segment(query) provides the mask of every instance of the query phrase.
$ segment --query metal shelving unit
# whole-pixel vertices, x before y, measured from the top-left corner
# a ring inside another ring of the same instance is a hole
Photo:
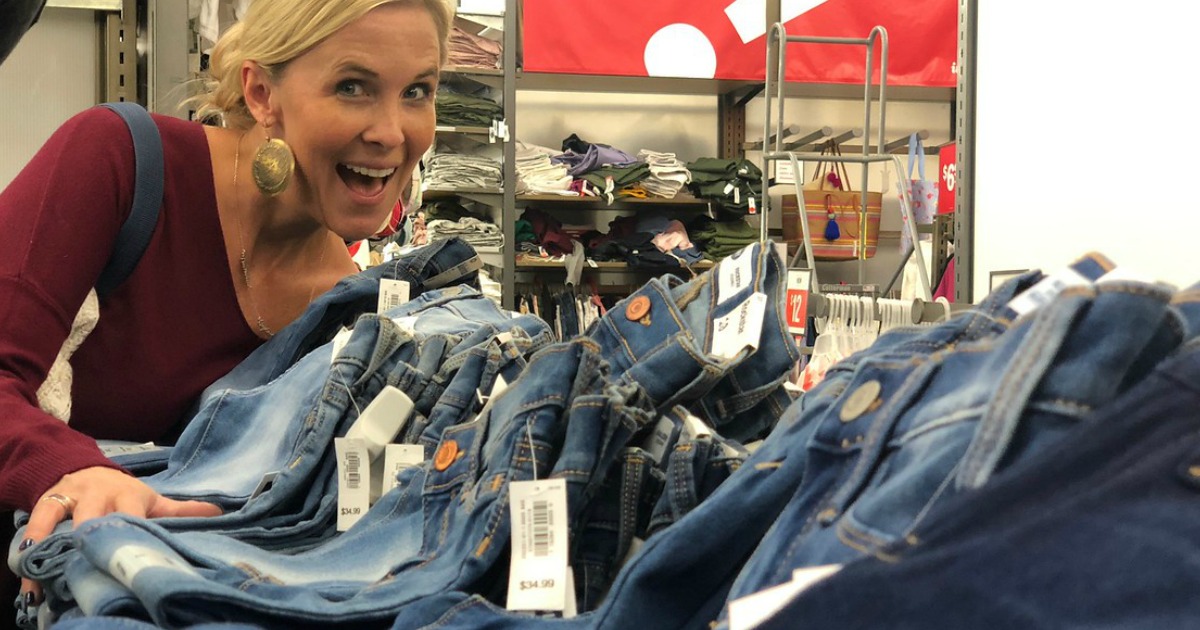
[[[766,79],[763,136],[762,171],[769,174],[771,161],[790,161],[794,174],[795,195],[800,208],[804,207],[800,160],[861,164],[859,226],[866,225],[869,165],[893,162],[899,177],[903,171],[885,140],[887,100],[888,38],[886,29],[878,25],[864,38],[824,37],[788,35],[783,22],[776,22],[769,31],[766,55]],[[861,89],[863,112],[863,143],[859,154],[832,155],[786,150],[783,143],[791,128],[785,123],[786,65],[788,44],[827,44],[864,46],[866,50],[865,78]],[[818,294],[820,286],[808,223],[802,211],[803,250],[806,256],[807,268],[811,270],[813,292]],[[760,240],[766,242],[770,207],[770,195],[764,185],[761,204]],[[866,257],[866,230],[859,230],[858,283],[864,283],[864,264]],[[914,247],[912,255],[916,258],[926,296],[930,294],[928,272],[920,247]],[[905,229],[909,229],[913,244],[920,241],[907,203],[901,203]],[[877,100],[872,98],[875,54],[877,47],[880,53],[880,75]],[[878,104],[879,118],[876,143],[871,144],[872,120],[872,104]],[[772,98],[777,104],[777,119],[772,133]]]

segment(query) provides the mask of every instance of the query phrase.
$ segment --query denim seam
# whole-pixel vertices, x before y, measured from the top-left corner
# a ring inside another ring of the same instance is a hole
[[[1020,416],[1000,415],[995,403],[1010,400],[1018,392],[1028,387],[1031,393],[1045,376],[1053,359],[1062,348],[1076,320],[1093,302],[1088,301],[1071,307],[1071,302],[1060,302],[1057,309],[1046,306],[1039,314],[1038,321],[1032,324],[1028,335],[1015,350],[1015,356],[1004,369],[994,392],[988,401],[979,425],[963,456],[963,467],[957,482],[960,487],[978,488],[994,473],[1003,453],[1010,445],[1012,436],[1020,422]],[[1069,288],[1062,293],[1085,298],[1096,294],[1090,286]],[[1065,322],[1053,316],[1061,308]],[[1022,347],[1039,349],[1035,352],[1021,352]],[[1036,374],[1031,370],[1040,364],[1044,368]]]

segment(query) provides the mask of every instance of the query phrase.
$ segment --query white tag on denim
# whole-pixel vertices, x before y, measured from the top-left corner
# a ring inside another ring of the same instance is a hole
[[[386,446],[390,444],[403,429],[410,417],[415,405],[407,395],[396,387],[389,385],[384,387],[361,413],[345,435],[346,438],[363,440],[368,452],[369,460],[373,463],[380,459]],[[383,492],[384,472],[381,466],[371,465],[370,470],[370,482],[369,503],[373,504]]]
[[[380,284],[377,308],[377,313],[383,313],[402,304],[407,303],[410,299],[410,285],[407,281],[387,279],[381,279]]]
[[[569,565],[566,571],[566,583],[564,597],[564,604],[562,618],[567,619],[574,618],[578,613],[577,608],[573,570]]]
[[[270,489],[279,474],[279,471],[272,471],[265,473],[247,500],[253,499]]]
[[[826,565],[807,569],[801,569],[794,572],[792,581],[748,595],[730,602],[728,624],[729,630],[747,630],[756,627],[769,618],[799,594],[817,582],[840,569],[842,565]],[[814,573],[805,575],[797,580],[796,575],[806,571]]]
[[[331,342],[331,364],[338,357],[349,341],[352,335],[352,330],[343,327],[335,336]]]
[[[126,544],[114,550],[108,563],[108,573],[127,588],[134,591],[133,581],[139,573],[148,568],[166,568],[187,573],[193,575],[198,575],[195,570],[178,557],[168,555],[160,550],[135,544]]]
[[[698,417],[688,412],[684,418],[683,422],[684,426],[688,433],[689,437],[693,440],[712,436],[712,430]]]
[[[747,347],[757,350],[761,334],[767,299],[765,294],[756,292],[731,312],[724,316],[716,319],[714,323],[714,334],[710,354],[719,358],[732,359],[742,350]]]
[[[653,430],[646,440],[642,447],[651,457],[655,463],[661,463],[669,443],[674,427],[674,423],[668,417],[663,417],[658,421]]]
[[[622,567],[627,563],[636,555],[645,544],[645,540],[635,536],[632,539],[628,550],[620,565]]]
[[[1108,282],[1129,281],[1137,282],[1147,284],[1155,284],[1159,282],[1128,267],[1116,267],[1099,278],[1095,283],[1100,284]]]
[[[488,397],[490,399],[499,395],[505,391],[508,387],[508,383],[501,374],[497,374]]]
[[[397,477],[401,470],[411,467],[421,465],[424,461],[424,447],[420,445],[408,444],[388,444],[385,449],[384,454],[382,493],[385,494],[399,485]]]
[[[383,452],[385,446],[393,441],[407,423],[415,406],[412,400],[402,391],[394,386],[386,385],[375,397],[361,413],[346,433],[346,438],[363,440],[371,460],[377,459]]]
[[[793,582],[801,583],[805,589],[830,576],[838,572],[845,565],[837,564],[830,564],[794,569],[792,577]]]
[[[392,318],[392,321],[404,332],[410,335],[415,334],[415,326],[418,318],[414,316],[406,316],[402,317]]]
[[[508,610],[541,611],[563,611],[565,606],[568,564],[567,498],[565,480],[560,479],[513,482],[510,487],[510,507],[512,547],[507,604]]]
[[[369,489],[371,463],[366,445],[362,439],[334,438],[337,463],[338,485],[338,511],[336,527],[337,532],[344,532],[351,528],[369,509]]]
[[[1012,299],[1007,306],[1021,317],[1048,303],[1068,287],[1077,286],[1088,286],[1092,283],[1084,276],[1072,269],[1067,268],[1043,279],[1036,284]]]
[[[126,455],[156,451],[163,449],[152,442],[137,444],[108,444],[100,445],[100,450],[105,457],[111,457],[119,455]]]
[[[721,261],[717,268],[717,298],[718,304],[723,303],[752,283],[754,257],[752,253],[754,245],[752,244],[732,254]]]

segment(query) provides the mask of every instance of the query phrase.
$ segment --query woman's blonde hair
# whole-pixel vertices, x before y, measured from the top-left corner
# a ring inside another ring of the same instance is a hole
[[[246,105],[241,84],[241,66],[245,60],[254,60],[273,78],[278,78],[289,62],[378,6],[394,2],[422,6],[428,10],[436,27],[440,49],[440,62],[445,64],[448,54],[448,41],[455,13],[447,0],[257,0],[251,4],[245,16],[222,36],[212,52],[204,93],[188,101],[197,105],[196,119],[205,120],[220,117],[229,128],[242,129],[250,128],[255,122]]]

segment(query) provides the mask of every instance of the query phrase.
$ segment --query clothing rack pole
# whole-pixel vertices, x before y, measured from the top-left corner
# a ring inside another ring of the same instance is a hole
[[[950,314],[968,309],[972,305],[914,299],[911,301],[912,307],[910,320],[913,324],[938,322],[943,321],[946,317],[948,305]],[[828,317],[832,300],[830,294],[809,294],[809,301],[808,314],[817,317]],[[877,318],[881,315],[877,301],[873,300],[873,315]]]
[[[891,153],[901,149],[907,150],[908,144],[910,140],[910,136],[903,136],[905,137],[898,138],[885,144],[882,151],[884,153]],[[929,132],[923,129],[916,132],[918,138],[923,141],[929,138]]]

